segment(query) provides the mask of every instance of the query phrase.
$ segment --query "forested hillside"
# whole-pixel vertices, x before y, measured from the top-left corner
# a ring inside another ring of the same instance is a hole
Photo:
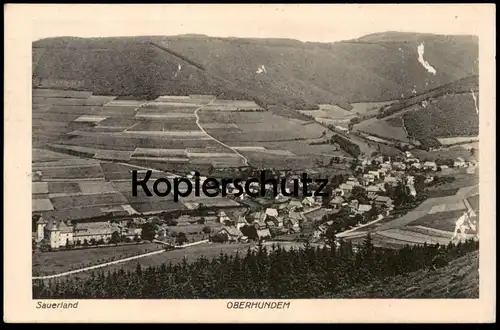
[[[190,35],[166,37],[80,38],[53,38],[40,40],[33,43],[33,71],[34,85],[38,87],[58,87],[77,88],[92,91],[97,94],[154,96],[168,94],[215,94],[231,98],[256,97],[267,104],[283,104],[303,108],[319,103],[336,103],[346,108],[353,102],[391,100],[400,98],[401,94],[410,95],[413,88],[423,91],[478,73],[478,38],[471,36],[449,36],[395,33],[383,33],[348,41],[332,43],[313,43],[282,39],[258,39],[216,38],[199,35]],[[421,43],[425,43],[425,59],[438,71],[434,76],[419,63],[417,49]]]
[[[58,298],[73,299],[98,298],[135,299],[223,298],[321,298],[326,294],[335,295],[340,294],[342,298],[359,297],[373,297],[371,289],[362,290],[372,283],[382,281],[383,285],[378,288],[378,296],[384,296],[384,292],[392,292],[391,284],[394,277],[417,271],[435,274],[436,269],[447,266],[450,261],[477,250],[479,242],[471,241],[456,245],[440,246],[409,246],[399,250],[386,250],[375,248],[368,237],[360,249],[354,249],[350,243],[343,243],[337,248],[314,248],[307,244],[301,250],[286,250],[281,248],[267,249],[261,245],[257,251],[249,250],[246,255],[233,255],[221,254],[218,258],[210,259],[200,257],[197,261],[189,263],[185,260],[177,264],[164,264],[160,266],[143,269],[138,265],[136,272],[121,270],[107,273],[101,272],[86,279],[72,278],[45,282],[38,280],[33,280],[33,298],[38,299]],[[477,290],[465,290],[456,296],[471,298],[477,297]],[[433,293],[428,290],[420,290],[418,295],[413,294],[412,297],[431,297]],[[472,286],[477,285],[478,278],[469,277]],[[452,285],[443,278],[441,282],[442,286]],[[458,276],[464,276],[462,271]]]

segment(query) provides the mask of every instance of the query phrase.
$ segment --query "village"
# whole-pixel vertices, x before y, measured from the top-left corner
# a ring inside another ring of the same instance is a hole
[[[239,208],[219,209],[206,207],[201,204],[193,212],[183,213],[141,215],[110,220],[72,223],[61,219],[44,219],[40,216],[36,223],[36,242],[45,250],[61,250],[78,248],[135,244],[145,241],[181,246],[185,244],[206,241],[213,243],[273,241],[299,241],[324,242],[328,235],[336,235],[389,218],[395,218],[413,208],[425,198],[424,187],[431,182],[439,175],[444,175],[456,168],[461,168],[478,165],[459,158],[438,162],[427,161],[422,162],[408,150],[403,157],[394,159],[384,156],[377,156],[355,160],[351,165],[352,175],[338,175],[328,185],[328,197],[286,197],[272,184],[265,184],[266,197],[253,197],[244,193],[240,197],[230,196],[237,191],[232,184],[228,184],[229,192],[228,196],[246,207]],[[276,171],[271,171],[277,176],[287,175],[286,189],[294,189],[301,188],[298,175]],[[258,182],[250,184],[250,192],[257,193],[260,188]],[[186,178],[193,180],[193,173],[187,173]],[[308,185],[313,192],[316,187],[313,183]]]

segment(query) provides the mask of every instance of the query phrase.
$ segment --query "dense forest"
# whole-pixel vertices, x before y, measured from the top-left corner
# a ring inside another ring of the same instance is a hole
[[[334,136],[333,134],[332,141],[337,144],[338,144],[341,149],[352,156],[357,158],[360,154],[361,152],[359,147],[357,144],[353,143],[349,140],[340,136],[340,135],[335,134]]]
[[[229,255],[221,253],[219,257],[210,260],[203,257],[189,264],[185,258],[182,263],[168,264],[143,269],[138,263],[136,272],[122,270],[110,272],[99,271],[85,278],[71,277],[55,280],[33,280],[33,298],[38,299],[135,299],[139,298],[148,299],[160,298],[164,299],[251,298],[318,298],[327,294],[338,294],[348,289],[365,286],[376,281],[385,280],[419,270],[431,270],[446,266],[448,262],[478,249],[480,243],[472,240],[455,245],[451,244],[444,246],[436,245],[408,246],[399,250],[381,249],[373,246],[369,235],[362,246],[356,248],[349,242],[340,242],[334,245],[335,237],[331,238],[330,245],[335,247],[314,248],[307,242],[303,248],[287,250],[277,247],[267,248],[261,244],[254,250],[249,249],[245,255]],[[371,295],[367,291],[366,298]]]

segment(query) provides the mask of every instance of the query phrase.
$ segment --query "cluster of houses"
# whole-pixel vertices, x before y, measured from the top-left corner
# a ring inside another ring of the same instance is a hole
[[[306,197],[302,199],[291,199],[272,208],[268,208],[264,211],[256,212],[240,218],[234,226],[225,226],[218,232],[226,237],[228,241],[235,241],[247,239],[240,230],[243,226],[252,225],[257,229],[258,237],[262,239],[277,235],[297,233],[309,229],[313,230],[313,237],[322,237],[332,221],[325,222],[313,229],[312,224],[325,219],[325,215],[334,214],[342,210],[348,210],[350,219],[360,215],[362,218],[371,211],[377,211],[370,219],[379,220],[389,215],[394,208],[394,201],[387,194],[388,186],[393,188],[402,183],[408,187],[409,193],[413,196],[418,195],[415,186],[415,175],[411,174],[416,172],[425,174],[425,183],[431,182],[434,178],[431,172],[442,170],[444,173],[449,166],[445,165],[439,165],[430,161],[422,162],[409,152],[405,152],[405,158],[394,161],[381,156],[363,160],[354,171],[359,175],[351,175],[333,191],[330,201],[325,205],[321,198],[315,197]],[[357,187],[362,188],[366,193],[366,198],[361,204],[353,195],[353,190]],[[453,164],[454,169],[475,165],[458,157]]]
[[[217,229],[209,234],[230,242],[243,241],[250,239],[245,232],[250,227],[254,227],[255,238],[263,240],[278,235],[293,234],[312,231],[315,237],[319,237],[326,232],[329,222],[324,223],[325,216],[337,213],[341,210],[348,210],[350,218],[361,217],[376,211],[375,218],[380,219],[390,214],[394,203],[387,193],[388,186],[395,187],[402,182],[408,187],[411,195],[416,196],[417,193],[414,186],[415,177],[409,173],[416,171],[426,173],[426,184],[435,178],[429,172],[448,169],[447,165],[438,165],[434,162],[422,162],[407,151],[404,158],[396,161],[381,156],[369,159],[363,159],[354,171],[355,175],[351,175],[332,191],[329,201],[325,202],[322,197],[285,197],[281,193],[273,194],[274,185],[265,184],[265,190],[270,193],[265,200],[273,199],[267,208],[236,217],[232,219],[222,210],[215,212],[211,211],[202,217],[184,215],[177,219],[178,223],[203,224]],[[40,217],[37,223],[36,238],[38,242],[45,240],[50,243],[51,248],[56,249],[69,245],[106,244],[112,241],[113,236],[118,236],[122,242],[139,240],[142,233],[142,226],[147,222],[155,224],[155,238],[160,238],[167,235],[170,224],[156,217],[143,218],[135,217],[112,222],[85,222],[73,224],[69,221],[50,219],[46,220]],[[295,180],[301,178],[297,175],[286,178],[288,189],[301,189],[301,182],[295,187]],[[453,167],[460,168],[476,165],[458,157],[453,163]],[[353,193],[357,186],[367,193],[360,203]],[[250,184],[250,191],[260,195],[260,183]],[[228,193],[240,191],[231,184],[228,184]],[[244,194],[238,197],[242,200],[254,197]],[[188,173],[188,179],[194,179],[194,173]],[[309,190],[315,189],[315,184],[310,184]],[[318,222],[323,224],[315,227]],[[207,179],[200,176],[200,180]]]

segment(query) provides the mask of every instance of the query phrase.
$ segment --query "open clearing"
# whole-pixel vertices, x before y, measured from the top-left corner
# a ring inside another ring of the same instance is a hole
[[[477,135],[476,137],[472,136],[465,136],[463,137],[456,137],[442,138],[438,138],[438,141],[443,145],[449,145],[463,143],[473,142],[477,142],[479,141],[479,137]]]
[[[135,271],[139,263],[141,267],[158,266],[164,263],[167,264],[171,262],[173,264],[181,262],[185,258],[189,261],[193,261],[203,256],[210,259],[217,257],[222,253],[226,253],[230,255],[234,255],[238,252],[240,255],[244,255],[248,249],[254,245],[253,243],[223,244],[208,243],[177,250],[174,250],[128,262],[104,268],[105,271],[112,271],[121,269]]]
[[[163,245],[152,243],[143,243],[143,244],[109,247],[93,248],[77,250],[50,252],[42,253],[38,252],[33,255],[32,262],[33,271],[40,275],[47,275],[59,273],[89,266],[105,262],[128,257],[162,249]]]

